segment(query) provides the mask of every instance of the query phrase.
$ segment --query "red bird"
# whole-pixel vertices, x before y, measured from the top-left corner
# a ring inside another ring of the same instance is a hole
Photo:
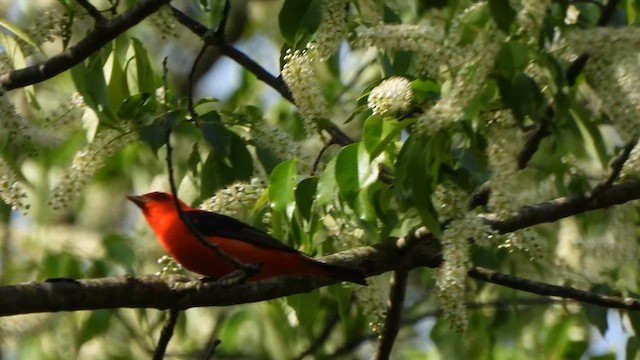
[[[178,200],[182,210],[193,226],[202,236],[219,247],[224,253],[246,264],[260,265],[260,271],[247,280],[256,281],[285,276],[322,276],[344,281],[367,285],[364,274],[361,270],[348,267],[327,264],[311,258],[296,250],[285,245],[269,235],[253,227],[227,216],[190,207]],[[139,196],[126,196],[141,209],[148,223],[167,252],[186,269],[216,279],[220,278],[236,270],[235,266],[201,243],[181,220],[175,207],[172,194],[160,192],[154,192]]]

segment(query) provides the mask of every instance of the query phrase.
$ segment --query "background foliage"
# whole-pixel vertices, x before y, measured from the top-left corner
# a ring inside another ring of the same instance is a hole
[[[180,197],[189,204],[234,216],[311,255],[319,256],[367,245],[391,243],[423,226],[442,243],[442,261],[438,269],[423,268],[370,277],[368,287],[340,284],[276,300],[217,308],[196,308],[180,313],[166,358],[333,358],[386,358],[384,346],[393,347],[393,358],[636,358],[638,314],[631,310],[612,310],[572,300],[571,287],[602,295],[637,296],[637,194],[622,195],[615,206],[575,206],[563,215],[554,215],[555,207],[572,196],[605,204],[618,185],[634,184],[639,174],[638,121],[640,115],[637,1],[431,1],[337,0],[233,1],[227,12],[223,1],[174,1],[119,32],[110,26],[148,1],[2,1],[0,5],[0,80],[5,90],[0,99],[0,219],[0,285],[56,278],[91,278],[179,271],[163,254],[137,210],[126,202],[125,194],[169,189],[166,162],[166,130],[170,127]],[[154,354],[167,313],[151,309],[101,310],[22,315],[0,318],[0,359],[145,358]],[[478,266],[564,288],[567,295],[554,296],[529,284],[500,286],[466,277]],[[526,205],[547,204],[549,220],[505,228],[517,216],[533,218]],[[36,64],[53,64],[54,56],[65,51],[59,76],[44,65],[31,80],[17,70]],[[75,47],[84,41],[105,44],[94,49]],[[602,342],[610,327],[619,331]]]

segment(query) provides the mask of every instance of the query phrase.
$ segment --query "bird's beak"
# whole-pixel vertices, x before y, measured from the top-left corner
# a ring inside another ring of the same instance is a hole
[[[146,204],[150,201],[150,199],[142,195],[127,195],[127,199],[128,199],[138,206],[139,208],[144,209]]]

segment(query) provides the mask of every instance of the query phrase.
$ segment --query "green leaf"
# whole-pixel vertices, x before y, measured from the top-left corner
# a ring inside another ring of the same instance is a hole
[[[360,187],[358,173],[358,143],[345,146],[338,155],[336,160],[335,173],[336,182],[341,195],[349,205],[351,208],[355,209],[355,203]]]
[[[140,129],[140,139],[148,144],[156,155],[159,148],[166,144],[166,134],[164,129],[161,125],[153,124],[151,125],[145,126]]]
[[[147,51],[138,39],[132,38],[132,44],[135,56],[138,91],[141,93],[155,94],[156,89],[158,86],[149,58]]]
[[[320,206],[324,206],[332,203],[335,198],[337,185],[336,180],[335,172],[336,166],[336,156],[332,159],[331,159],[320,176],[318,183],[318,188],[316,197],[316,201]]]
[[[91,314],[87,320],[83,323],[79,333],[78,343],[81,345],[97,336],[105,333],[109,330],[110,326],[110,322],[112,317],[112,311],[108,310],[93,310]]]
[[[585,314],[590,323],[596,326],[602,336],[607,332],[608,326],[607,315],[608,309],[593,305],[588,304],[584,304]]]
[[[405,143],[399,154],[396,164],[395,183],[394,187],[398,200],[406,207],[415,207],[424,225],[437,237],[441,237],[441,229],[437,213],[431,199],[433,191],[433,182],[438,176],[440,163],[438,151],[448,151],[448,147],[432,138],[410,136]],[[447,135],[436,136],[442,138]]]
[[[384,121],[382,117],[378,115],[370,115],[365,121],[363,127],[362,140],[365,147],[369,153],[379,144],[380,140],[383,135],[383,125]]]
[[[293,215],[293,211],[295,208],[295,191],[298,181],[297,169],[295,160],[288,160],[281,163],[274,168],[269,178],[269,197],[272,203],[273,209],[285,215],[290,220]]]
[[[511,7],[508,0],[488,0],[491,15],[498,28],[507,34],[509,34],[510,26],[515,19],[517,13]]]
[[[530,61],[529,51],[526,45],[514,40],[510,40],[502,46],[497,56],[496,63],[498,64],[497,69],[507,77],[512,77],[516,74],[524,70]]]
[[[211,152],[205,161],[202,167],[201,180],[201,192],[200,196],[204,198],[212,196],[216,190],[237,181],[248,180],[253,173],[253,160],[248,150],[244,141],[238,135],[231,131],[229,131],[230,138],[227,156],[223,157],[215,151]]]
[[[626,356],[626,360],[634,360],[638,358],[638,351],[640,348],[640,342],[638,339],[637,334],[633,336],[629,337],[625,348]]]
[[[231,141],[234,133],[224,127],[221,123],[211,122],[203,122],[200,127],[202,132],[203,137],[205,140],[214,150],[220,157],[224,158],[228,156],[230,151]]]
[[[115,52],[112,58],[111,71],[111,75],[109,80],[108,89],[109,102],[114,109],[122,103],[130,96],[126,72],[124,71],[123,64],[119,62],[118,56],[115,56]],[[131,117],[126,118],[130,119]]]
[[[16,26],[5,18],[0,17],[0,27],[4,28],[34,48],[38,50],[42,53],[42,49],[27,33],[22,31],[20,28]]]
[[[309,221],[311,219],[312,211],[312,207],[314,199],[318,185],[318,178],[313,177],[302,180],[297,186],[295,192],[296,205],[299,211],[303,218]]]
[[[148,102],[150,98],[150,94],[137,94],[130,97],[124,100],[120,106],[118,113],[118,117],[122,119],[135,119],[140,117],[145,111],[145,106]]]
[[[279,24],[281,33],[288,44],[293,45],[297,43],[303,36],[314,33],[320,24],[321,18],[321,5],[319,0],[286,0],[283,5],[279,15]]]
[[[372,159],[376,158],[383,152],[384,152],[391,143],[398,138],[402,131],[407,127],[415,123],[417,119],[415,118],[407,118],[396,124],[385,136],[377,145],[376,147],[371,150],[370,155]]]
[[[134,274],[133,266],[136,256],[131,245],[131,240],[119,234],[111,233],[113,234],[107,234],[103,239],[102,243],[106,251],[107,257],[117,263],[121,264],[126,269],[128,273]]]
[[[346,146],[341,150],[336,159],[335,174],[336,181],[339,190],[344,199],[351,208],[357,209],[356,201],[360,190],[376,181],[377,177],[377,164],[371,164],[367,153],[363,145],[359,143],[355,143]]]
[[[117,127],[116,119],[116,115],[113,111],[110,102],[109,93],[104,74],[103,66],[111,52],[111,47],[107,46],[94,54],[86,61],[75,66],[71,70],[72,78],[78,91],[83,97],[86,104],[97,114],[101,124],[111,127]]]
[[[286,301],[289,306],[294,309],[295,312],[300,324],[309,328],[315,323],[320,307],[320,295],[316,292],[310,292],[308,293],[304,293],[288,296],[286,297]]]
[[[69,253],[48,253],[43,262],[42,270],[45,278],[81,278],[83,275],[78,259]]]

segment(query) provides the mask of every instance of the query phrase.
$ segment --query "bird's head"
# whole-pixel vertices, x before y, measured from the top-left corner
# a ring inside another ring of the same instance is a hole
[[[139,207],[143,212],[146,215],[157,212],[174,212],[175,210],[174,195],[169,193],[161,192],[153,192],[142,195],[128,195],[127,198]],[[188,206],[178,199],[179,205],[185,210],[189,210]]]

